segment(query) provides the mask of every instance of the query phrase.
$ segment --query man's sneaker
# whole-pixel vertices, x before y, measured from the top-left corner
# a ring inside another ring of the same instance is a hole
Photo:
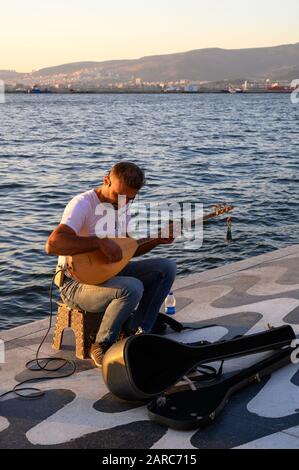
[[[145,333],[146,332],[142,329],[143,328],[139,326],[137,329],[136,333],[134,334],[136,335],[140,335]]]
[[[105,354],[109,348],[111,346],[104,343],[94,343],[91,345],[90,352],[90,357],[94,362],[94,364],[98,367],[102,367],[102,362]]]

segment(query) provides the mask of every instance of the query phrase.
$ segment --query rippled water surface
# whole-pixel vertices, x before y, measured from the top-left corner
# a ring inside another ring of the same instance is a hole
[[[44,244],[52,229],[58,224],[65,205],[76,194],[97,186],[104,173],[119,159],[133,160],[145,168],[148,183],[140,196],[146,200],[202,202],[207,212],[214,203],[227,201],[236,205],[233,229],[234,242],[225,244],[225,219],[210,223],[204,230],[204,243],[202,248],[183,249],[180,243],[157,248],[151,255],[168,256],[177,259],[179,277],[219,266],[293,244],[299,241],[298,186],[299,181],[298,144],[299,105],[291,105],[289,95],[22,95],[8,95],[6,104],[0,104],[0,151],[1,241],[0,328],[6,328],[48,315],[48,293],[56,259],[45,255]]]

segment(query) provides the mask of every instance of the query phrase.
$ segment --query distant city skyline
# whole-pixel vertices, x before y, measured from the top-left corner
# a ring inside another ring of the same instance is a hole
[[[1,44],[0,69],[9,69],[24,72],[65,63],[84,61],[99,61],[121,59],[134,59],[144,56],[165,54],[211,47],[234,49],[254,47],[265,47],[299,42],[298,26],[299,8],[299,0],[290,0],[284,5],[278,0],[252,0],[247,3],[234,0],[208,2],[201,0],[172,0],[144,2],[136,0],[115,0],[110,4],[104,4],[98,0],[26,0],[10,0],[1,10],[0,40]]]

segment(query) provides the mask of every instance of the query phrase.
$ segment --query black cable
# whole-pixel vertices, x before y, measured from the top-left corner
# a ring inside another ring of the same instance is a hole
[[[59,357],[50,357],[40,358],[38,357],[40,350],[50,331],[52,326],[53,308],[53,288],[56,275],[64,270],[61,269],[56,272],[52,278],[49,295],[50,301],[50,315],[48,328],[42,340],[37,349],[35,359],[28,361],[25,366],[29,371],[39,371],[56,372],[69,365],[71,366],[71,370],[62,375],[48,376],[39,377],[25,380],[17,384],[10,390],[0,395],[0,399],[9,394],[13,393],[19,397],[29,399],[35,399],[45,395],[45,392],[35,387],[22,387],[23,384],[34,382],[38,382],[47,380],[51,380],[69,377],[69,376],[73,375],[76,370],[76,365],[74,361]],[[62,363],[56,367],[46,367],[53,362]],[[31,391],[34,393],[28,394],[23,394],[24,391]]]

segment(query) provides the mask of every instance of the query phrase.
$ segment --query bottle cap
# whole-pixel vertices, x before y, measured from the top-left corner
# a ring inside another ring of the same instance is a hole
[[[173,295],[173,291],[171,291],[170,290],[169,295]]]

